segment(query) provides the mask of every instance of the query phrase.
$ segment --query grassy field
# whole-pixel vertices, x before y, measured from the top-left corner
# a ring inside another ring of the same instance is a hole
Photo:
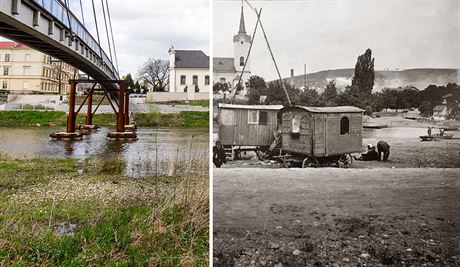
[[[179,113],[169,114],[163,114],[158,112],[146,113],[138,113],[133,116],[133,118],[138,126],[151,127],[209,127],[209,112],[183,111]],[[65,112],[51,111],[0,111],[0,126],[7,126],[11,127],[18,126],[65,126],[66,124],[67,116]],[[93,123],[102,126],[108,126],[115,125],[116,122],[114,114],[110,113],[104,114],[96,114],[93,119]],[[84,124],[85,120],[85,116],[82,114],[77,116],[77,123]]]
[[[124,162],[120,160],[105,160],[47,159],[15,160],[0,156],[0,266],[169,266],[208,266],[208,164],[206,159],[196,159],[192,170],[176,171],[172,177],[148,177],[140,179],[127,178],[122,174]]]

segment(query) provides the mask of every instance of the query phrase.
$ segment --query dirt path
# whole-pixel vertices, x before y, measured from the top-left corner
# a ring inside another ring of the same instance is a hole
[[[445,265],[456,266],[460,264],[460,169],[420,169],[416,168],[394,169],[385,168],[363,169],[341,169],[331,168],[309,169],[270,169],[232,168],[214,170],[214,263],[218,266],[248,265],[263,266],[295,266],[322,265],[339,266],[411,265],[418,266],[423,264],[440,266]]]

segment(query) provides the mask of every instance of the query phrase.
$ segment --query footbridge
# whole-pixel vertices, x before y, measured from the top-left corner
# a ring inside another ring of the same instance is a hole
[[[91,100],[96,84],[100,84],[117,115],[117,132],[124,132],[124,125],[128,123],[128,92],[124,81],[120,79],[118,71],[114,63],[116,55],[107,0],[101,0],[109,49],[109,56],[104,50],[101,45],[94,4],[92,0],[97,36],[96,40],[85,26],[72,11],[67,0],[0,0],[0,35],[28,46],[69,64],[86,73],[92,79],[88,80],[70,80],[71,87],[69,95],[69,115],[67,129],[67,133],[76,133],[75,118],[80,109],[75,110],[75,97],[76,85],[80,82],[90,82],[94,84],[93,88],[88,93],[86,100]],[[109,37],[107,17],[110,23],[110,31],[112,35],[112,45]],[[84,21],[83,7],[81,8],[82,16]],[[87,118],[87,122],[91,123],[91,118]],[[95,113],[89,112],[91,117]],[[90,107],[92,103],[88,103]]]

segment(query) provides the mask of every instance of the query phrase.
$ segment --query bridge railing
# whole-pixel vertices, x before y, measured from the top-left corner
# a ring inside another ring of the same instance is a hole
[[[34,0],[35,3],[40,6],[44,9],[57,20],[64,25],[75,34],[89,47],[93,50],[93,53],[100,56],[104,65],[112,72],[114,77],[118,79],[119,75],[117,71],[112,62],[104,51],[98,43],[92,36],[86,28],[78,19],[66,5],[60,0]]]

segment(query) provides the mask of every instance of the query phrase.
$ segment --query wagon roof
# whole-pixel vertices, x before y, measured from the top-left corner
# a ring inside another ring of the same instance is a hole
[[[246,109],[265,110],[279,110],[284,107],[281,105],[243,105],[231,104],[219,103],[218,107],[220,108],[237,109]]]
[[[294,108],[298,108],[306,110],[313,113],[361,113],[365,110],[352,106],[347,106],[327,107],[312,107],[298,106],[294,106],[292,107],[288,107],[284,109]]]

